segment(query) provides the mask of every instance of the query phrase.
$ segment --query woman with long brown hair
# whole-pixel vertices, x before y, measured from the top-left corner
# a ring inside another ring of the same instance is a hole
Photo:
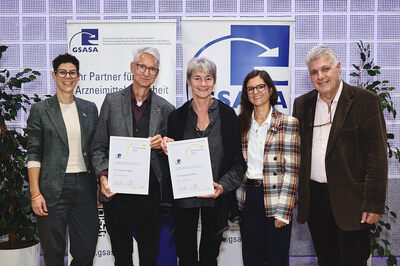
[[[300,146],[299,127],[297,119],[277,111],[274,106],[277,102],[278,96],[276,88],[270,76],[266,71],[258,70],[253,70],[244,79],[241,98],[241,111],[239,116],[242,151],[248,167],[241,186],[237,191],[237,196],[241,219],[240,226],[242,238],[242,252],[245,266],[274,265],[278,266],[287,265],[290,242],[292,214],[295,204],[300,157]]]

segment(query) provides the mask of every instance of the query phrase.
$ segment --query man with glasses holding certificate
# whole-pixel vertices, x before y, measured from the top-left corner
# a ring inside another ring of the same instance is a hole
[[[149,88],[155,81],[159,72],[160,55],[157,49],[150,47],[139,48],[135,53],[130,67],[133,75],[133,84],[123,90],[107,95],[101,109],[98,125],[92,146],[93,155],[92,160],[95,171],[100,183],[101,195],[100,199],[103,203],[107,230],[110,236],[113,254],[115,258],[115,265],[133,265],[132,258],[133,247],[132,242],[132,230],[135,229],[138,246],[140,265],[151,266],[157,265],[157,256],[161,223],[161,213],[160,204],[172,201],[167,158],[161,148],[162,138],[165,134],[167,129],[167,119],[174,107],[164,99],[152,92]],[[114,193],[108,182],[109,160],[110,136],[149,138],[151,151],[150,168],[149,176],[137,177],[149,179],[149,188],[148,195],[142,195]]]
[[[366,265],[369,254],[370,225],[376,223],[384,211],[388,173],[387,166],[386,133],[385,122],[379,98],[367,90],[351,86],[340,80],[341,65],[334,50],[328,46],[318,46],[311,49],[306,58],[308,69],[312,83],[315,89],[295,99],[293,115],[300,121],[301,143],[301,168],[299,178],[298,222],[302,223],[307,222],[311,234],[319,265]]]

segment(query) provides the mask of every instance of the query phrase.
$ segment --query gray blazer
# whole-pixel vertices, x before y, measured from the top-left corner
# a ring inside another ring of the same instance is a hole
[[[63,188],[64,177],[68,163],[69,151],[67,133],[57,96],[56,95],[45,100],[32,105],[27,123],[28,145],[27,151],[28,155],[28,161],[37,161],[41,162],[41,166],[39,178],[39,187],[42,194],[46,201],[47,206],[54,206],[59,198]],[[75,97],[76,106],[77,106],[81,131],[82,154],[89,173],[94,173],[91,171],[90,150],[90,145],[95,129],[97,125],[98,115],[97,107],[94,103]]]
[[[111,94],[107,94],[101,108],[98,126],[92,144],[92,162],[97,178],[101,172],[108,169],[109,147],[109,140],[110,136],[120,136],[133,137],[133,117],[131,104],[132,88],[132,84],[125,89]],[[167,129],[167,122],[169,114],[175,109],[173,105],[161,97],[153,93],[151,97],[151,105],[149,129],[149,136],[160,134],[162,137],[166,135]],[[161,197],[164,202],[172,200],[169,174],[167,158],[162,150],[151,150],[151,166],[160,183]],[[102,202],[106,200],[105,197],[101,197]]]

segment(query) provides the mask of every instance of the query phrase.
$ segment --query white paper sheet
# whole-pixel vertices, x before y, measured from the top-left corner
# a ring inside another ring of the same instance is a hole
[[[150,155],[151,151],[149,139],[145,138],[121,137],[111,136],[110,139],[109,164],[108,175],[108,183],[112,192],[118,193],[135,194],[148,195],[150,164]]]
[[[208,142],[207,138],[198,138],[194,139],[171,142],[167,143],[169,165],[170,167],[172,185],[174,197],[176,199],[213,194],[214,193],[212,172],[211,165]]]

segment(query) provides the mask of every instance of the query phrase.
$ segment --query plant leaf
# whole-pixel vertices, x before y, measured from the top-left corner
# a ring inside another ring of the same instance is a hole
[[[363,68],[363,69],[367,70],[371,69],[371,64],[368,63],[364,65]]]
[[[366,57],[363,51],[362,53],[361,51],[360,56],[362,61],[365,62],[366,61]]]
[[[0,60],[2,57],[3,52],[5,52],[8,48],[8,46],[0,46]]]

